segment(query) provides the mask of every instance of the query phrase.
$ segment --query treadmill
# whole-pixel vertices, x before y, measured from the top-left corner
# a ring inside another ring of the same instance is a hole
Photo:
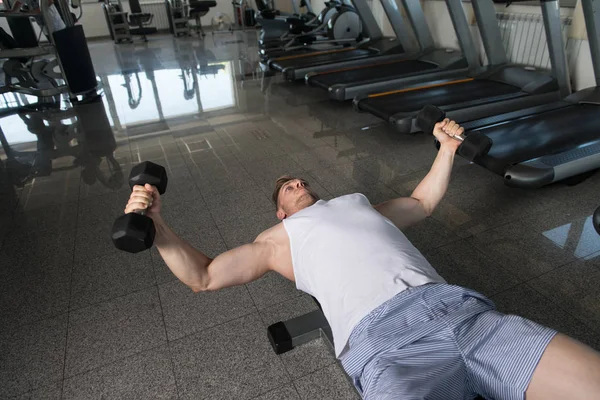
[[[334,49],[305,53],[300,49],[298,54],[291,52],[283,56],[267,59],[266,64],[273,70],[282,72],[288,81],[302,80],[307,73],[320,66],[337,63],[343,63],[347,66],[351,66],[356,62],[369,57],[386,56],[401,54],[414,47],[410,38],[410,33],[404,25],[395,0],[380,0],[383,8],[394,30],[396,38],[384,37],[368,5],[366,0],[352,0],[353,5],[360,16],[363,24],[363,31],[369,39],[357,45]]]
[[[541,2],[544,24],[553,71],[539,70],[530,66],[510,65],[504,50],[492,0],[479,0],[472,3],[482,40],[489,62],[488,68],[482,72],[468,75],[458,79],[435,80],[415,86],[403,85],[389,88],[387,92],[358,95],[353,102],[355,110],[368,112],[386,121],[403,133],[414,133],[419,131],[415,124],[417,114],[426,104],[435,104],[448,113],[448,118],[453,118],[462,123],[467,116],[469,120],[484,118],[499,114],[556,101],[570,94],[570,89],[566,68],[559,68],[555,59],[558,54],[563,53],[560,17],[554,18],[559,12],[558,0],[545,0]]]
[[[398,55],[392,58],[368,58],[352,67],[346,67],[338,63],[321,66],[308,73],[305,78],[307,84],[327,90],[332,99],[342,101],[351,99],[358,95],[379,90],[385,89],[391,85],[410,84],[418,84],[436,79],[448,79],[462,77],[474,71],[480,66],[475,46],[461,0],[445,0],[461,48],[463,53],[449,49],[436,49],[419,0],[403,0],[403,4],[420,47],[421,51],[412,54]]]
[[[561,100],[538,106],[465,123],[466,136],[474,132],[480,132],[492,139],[493,143],[488,155],[476,158],[474,162],[503,177],[507,186],[523,188],[538,188],[568,178],[577,176],[600,168],[600,0],[581,0],[584,15],[596,82],[596,86],[581,90]],[[565,56],[562,61],[565,69],[567,64]],[[559,3],[555,0],[550,3]]]

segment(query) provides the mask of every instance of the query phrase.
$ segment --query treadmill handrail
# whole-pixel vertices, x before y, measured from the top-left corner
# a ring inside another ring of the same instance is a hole
[[[299,54],[290,56],[278,57],[271,60],[272,62],[276,62],[281,61],[293,59],[313,57],[314,56],[326,54],[330,54],[349,51],[359,49],[355,46],[350,46],[352,47],[348,47],[341,49],[329,50],[313,52],[308,53],[304,54]]]
[[[461,123],[461,125],[467,133],[474,130],[480,130],[492,127],[497,125],[528,118],[538,115],[558,110],[563,108],[570,107],[579,103],[571,103],[563,100],[559,100],[554,102],[527,108],[521,110],[517,110],[496,115],[485,118],[481,118]]]
[[[372,64],[361,65],[352,67],[342,68],[334,70],[310,73],[306,75],[310,75],[311,78],[329,74],[349,71],[375,67],[380,66],[399,63],[415,61],[415,58],[404,58],[397,60],[399,59],[389,61],[381,62],[377,62],[377,59],[374,59]]]
[[[432,84],[414,87],[378,93],[373,94],[369,94],[366,98],[373,98],[396,94],[409,92],[429,89],[443,86],[447,86],[464,83],[470,82],[475,80],[475,78],[466,78],[452,81],[448,81],[435,84]]]

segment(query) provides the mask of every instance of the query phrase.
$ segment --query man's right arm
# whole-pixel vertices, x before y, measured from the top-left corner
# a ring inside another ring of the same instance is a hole
[[[212,259],[193,247],[187,242],[176,235],[164,222],[161,217],[155,217],[154,221],[157,232],[155,240],[155,244],[165,262],[172,272],[185,284],[191,288],[194,292],[218,290],[224,288],[248,283],[259,278],[271,269],[274,252],[274,244],[268,240],[263,240],[241,246],[223,253]]]
[[[247,283],[259,278],[274,266],[275,251],[276,245],[267,231],[259,236],[254,243],[244,245],[226,252],[213,259],[207,256],[174,233],[167,225],[160,214],[161,204],[160,195],[155,187],[146,184],[145,187],[135,185],[125,210],[125,214],[137,210],[145,210],[148,217],[152,218],[156,229],[155,244],[166,264],[175,275],[195,292],[214,290]]]

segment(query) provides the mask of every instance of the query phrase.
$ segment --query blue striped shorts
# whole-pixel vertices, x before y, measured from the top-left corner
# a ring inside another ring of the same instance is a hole
[[[342,365],[364,399],[389,399],[471,399],[480,395],[489,399],[523,399],[535,368],[548,344],[555,335],[555,331],[521,317],[499,313],[491,301],[475,291],[447,284],[429,284],[403,291],[374,310],[360,321],[351,334],[346,352],[341,357]]]

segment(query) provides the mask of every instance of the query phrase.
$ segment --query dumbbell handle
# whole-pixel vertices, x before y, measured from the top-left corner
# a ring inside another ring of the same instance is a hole
[[[416,123],[418,127],[422,129],[428,133],[432,134],[436,124],[443,121],[447,114],[442,110],[432,105],[426,105],[418,114]],[[462,134],[451,137],[461,142],[463,142],[467,138]]]
[[[462,134],[460,135],[450,136],[453,138],[461,142],[465,142],[463,141],[467,138]]]

